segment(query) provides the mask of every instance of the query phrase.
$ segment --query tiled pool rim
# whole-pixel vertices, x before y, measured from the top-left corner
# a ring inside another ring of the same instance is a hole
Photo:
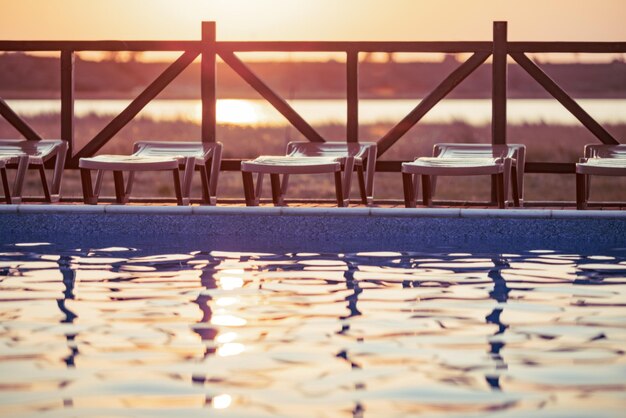
[[[490,250],[510,248],[554,248],[626,247],[626,211],[596,210],[506,209],[419,208],[413,209],[393,208],[233,207],[186,206],[58,205],[0,205],[0,245],[21,242],[51,242],[58,244],[89,245],[143,245],[157,242],[167,246],[192,244],[227,249],[267,251],[289,250],[300,251],[398,250],[420,250],[433,247],[460,246]]]

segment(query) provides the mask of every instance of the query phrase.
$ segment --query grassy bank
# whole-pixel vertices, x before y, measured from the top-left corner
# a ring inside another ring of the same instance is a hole
[[[598,142],[583,126],[525,124],[508,126],[508,142],[526,144],[529,161],[574,162],[581,156],[584,144]],[[434,142],[489,142],[490,125],[474,126],[461,122],[445,124],[425,124],[414,127],[381,158],[387,160],[410,160],[418,156],[430,155]],[[224,144],[225,158],[251,158],[263,154],[282,154],[289,140],[303,139],[302,135],[292,127],[250,127],[221,124],[218,128],[218,137]],[[133,141],[141,139],[166,140],[199,140],[200,126],[189,121],[157,122],[143,117],[133,121],[102,149],[100,153],[121,154],[131,152]],[[529,174],[526,178],[525,195],[527,200],[571,201],[575,199],[574,175]],[[440,181],[436,199],[486,200],[489,195],[489,180],[483,177],[444,178]],[[332,178],[323,175],[294,177],[290,184],[290,196],[308,198],[333,198]],[[134,192],[135,196],[173,196],[170,176],[153,173],[143,173],[138,176]],[[591,199],[626,201],[626,179],[612,178],[596,178]],[[401,199],[402,193],[400,173],[377,173],[375,184],[375,197],[382,199]],[[78,148],[90,140],[108,123],[109,118],[94,116],[77,119],[75,133]],[[44,138],[59,138],[60,127],[58,115],[42,115],[27,120]],[[242,198],[241,173],[225,172],[221,174],[218,193],[219,197]],[[388,124],[375,124],[360,127],[360,140],[378,140],[392,127]],[[77,171],[68,171],[63,179],[63,196],[82,196]],[[344,140],[346,127],[340,125],[316,126],[322,136],[330,140]],[[25,195],[38,194],[40,189],[36,173],[28,173]],[[3,119],[0,123],[0,138],[16,138],[20,135]],[[626,124],[605,127],[619,140],[626,137]],[[112,195],[112,181],[105,181],[104,194]],[[194,184],[194,194],[199,194],[198,184]],[[352,196],[357,196],[355,183]]]

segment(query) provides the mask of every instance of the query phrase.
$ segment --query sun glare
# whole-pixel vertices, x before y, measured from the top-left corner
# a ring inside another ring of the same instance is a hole
[[[245,346],[240,343],[226,343],[217,349],[217,355],[221,357],[233,356],[241,354],[245,351]]]
[[[220,394],[222,395],[215,396],[212,401],[212,404],[215,409],[224,409],[228,408],[231,404],[232,402],[232,398],[230,395],[226,394]]]
[[[245,124],[254,124],[259,122],[259,116],[254,107],[249,101],[243,100],[232,99],[228,100],[220,100],[217,104],[216,117],[218,123]]]

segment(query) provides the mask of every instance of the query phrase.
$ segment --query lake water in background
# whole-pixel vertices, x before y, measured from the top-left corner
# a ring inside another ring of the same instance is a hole
[[[622,417],[626,406],[626,248],[583,254],[538,250],[504,254],[451,251],[413,252],[257,254],[194,249],[163,253],[122,247],[98,248],[59,248],[43,243],[4,245],[0,254],[0,416],[234,417],[405,417],[409,416],[474,417]]]
[[[242,125],[286,125],[287,121],[265,100],[237,99],[222,99],[217,102],[217,118],[219,123],[232,123]],[[551,99],[509,99],[507,113],[508,123],[515,124],[527,123],[580,124],[560,103]],[[462,121],[474,125],[488,124],[491,120],[491,99],[448,99],[437,104],[422,120],[427,123],[447,123],[453,121]],[[378,122],[397,123],[420,102],[416,100],[359,100],[359,124],[370,124]],[[346,100],[293,100],[289,102],[310,124],[346,124]],[[153,100],[139,115],[157,120],[186,120],[199,123],[201,116],[201,104],[199,100]],[[626,123],[626,99],[582,99],[577,102],[593,117],[600,123]],[[75,114],[80,117],[91,113],[99,115],[117,115],[129,104],[131,100],[75,100]],[[8,104],[20,115],[28,116],[60,112],[60,100],[7,100]]]

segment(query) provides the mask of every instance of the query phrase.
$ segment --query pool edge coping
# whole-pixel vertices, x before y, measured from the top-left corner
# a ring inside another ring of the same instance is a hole
[[[252,216],[264,215],[269,216],[313,216],[346,217],[427,218],[522,219],[626,219],[626,211],[618,210],[592,210],[544,209],[480,209],[458,208],[370,208],[366,207],[348,208],[282,207],[231,207],[209,206],[165,206],[83,205],[70,206],[66,205],[38,205],[18,204],[16,205],[0,205],[0,214],[104,214],[127,215],[172,215],[203,216],[211,215]]]

